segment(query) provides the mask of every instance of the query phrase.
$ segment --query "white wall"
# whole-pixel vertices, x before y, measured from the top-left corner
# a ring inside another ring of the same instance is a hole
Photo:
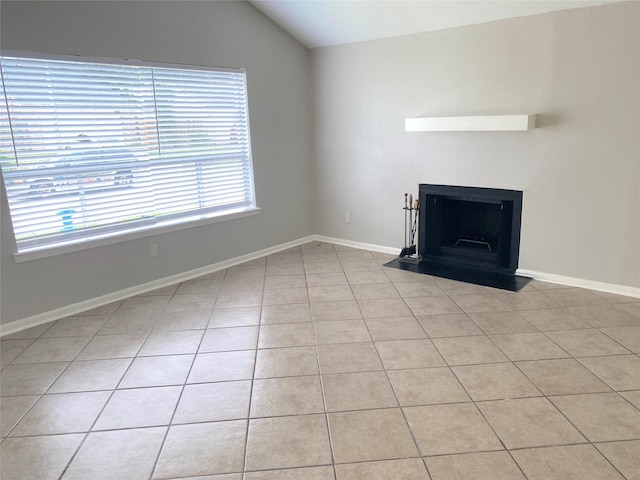
[[[316,153],[314,168],[316,230],[324,235],[381,245],[403,246],[403,192],[417,193],[419,183],[450,184],[524,190],[524,200],[520,268],[605,283],[640,288],[640,21],[640,2],[633,2],[566,11],[437,32],[312,50],[313,67]],[[527,132],[489,132],[404,133],[405,117],[508,114],[539,113],[540,128]],[[351,224],[345,224],[345,211],[351,212]]]
[[[28,1],[0,2],[1,46],[6,49],[119,58],[132,58],[151,61],[247,68],[247,72],[257,203],[262,210],[259,215],[55,257],[18,264],[11,258],[15,249],[5,197],[2,191],[1,243],[2,324],[57,308],[294,240],[313,233],[310,217],[311,130],[310,52],[246,2],[121,2],[34,2]],[[160,257],[150,258],[149,243],[159,244]]]

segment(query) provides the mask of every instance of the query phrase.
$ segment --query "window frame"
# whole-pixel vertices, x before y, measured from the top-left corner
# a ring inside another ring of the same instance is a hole
[[[54,256],[138,239],[236,219],[258,214],[260,209],[257,205],[256,190],[251,138],[248,82],[245,68],[234,68],[144,61],[133,59],[123,59],[74,55],[62,55],[36,52],[9,50],[1,50],[0,56],[70,62],[103,64],[119,66],[131,66],[167,69],[241,73],[244,75],[244,99],[246,111],[247,161],[246,177],[250,180],[250,206],[229,208],[207,213],[193,211],[193,215],[184,214],[175,219],[169,219],[146,225],[134,225],[107,232],[89,236],[70,238],[51,244],[24,247],[18,250],[14,229],[14,221],[9,212],[8,216],[10,221],[14,252],[13,256],[16,263]],[[2,184],[2,202],[9,204],[4,175],[0,169],[0,180]]]

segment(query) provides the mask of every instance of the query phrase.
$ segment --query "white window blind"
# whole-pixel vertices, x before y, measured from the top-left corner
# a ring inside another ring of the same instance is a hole
[[[18,252],[171,223],[186,222],[217,214],[237,211],[255,206],[248,115],[246,77],[243,70],[147,65],[139,63],[114,64],[85,61],[0,56],[4,101],[0,109],[0,158]]]

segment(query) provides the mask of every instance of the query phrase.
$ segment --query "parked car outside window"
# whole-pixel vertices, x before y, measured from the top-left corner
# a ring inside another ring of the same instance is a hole
[[[30,168],[15,171],[16,177],[13,171],[5,172],[11,185],[23,187],[23,194],[29,196],[47,196],[59,193],[81,192],[88,189],[94,190],[110,188],[132,186],[135,174],[142,164],[131,150],[124,148],[112,148],[100,149],[92,146],[92,148],[72,149],[65,150],[55,159],[37,164]]]

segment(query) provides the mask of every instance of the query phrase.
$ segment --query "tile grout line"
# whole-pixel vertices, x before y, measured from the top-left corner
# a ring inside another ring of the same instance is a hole
[[[337,479],[337,470],[333,437],[327,404],[326,394],[319,353],[318,348],[317,336],[315,323],[313,320],[313,316],[311,313],[311,300],[309,297],[310,317],[311,325],[314,342],[315,357],[318,373],[322,398],[327,435],[331,457],[333,475],[334,479]],[[305,275],[305,284],[307,281],[306,272]],[[345,271],[342,272],[346,279]],[[334,253],[337,255],[334,248]]]
[[[262,320],[264,297],[264,293],[266,289],[266,273],[268,262],[267,257],[265,261],[264,271],[262,275],[263,283],[260,306],[260,312],[255,347],[253,354],[253,367],[250,382],[249,399],[247,409],[247,417],[245,430],[243,463],[241,472],[240,473],[243,480],[246,476],[249,456],[249,439],[252,416],[253,396],[257,363],[257,356],[260,344],[261,328],[263,324]]]

